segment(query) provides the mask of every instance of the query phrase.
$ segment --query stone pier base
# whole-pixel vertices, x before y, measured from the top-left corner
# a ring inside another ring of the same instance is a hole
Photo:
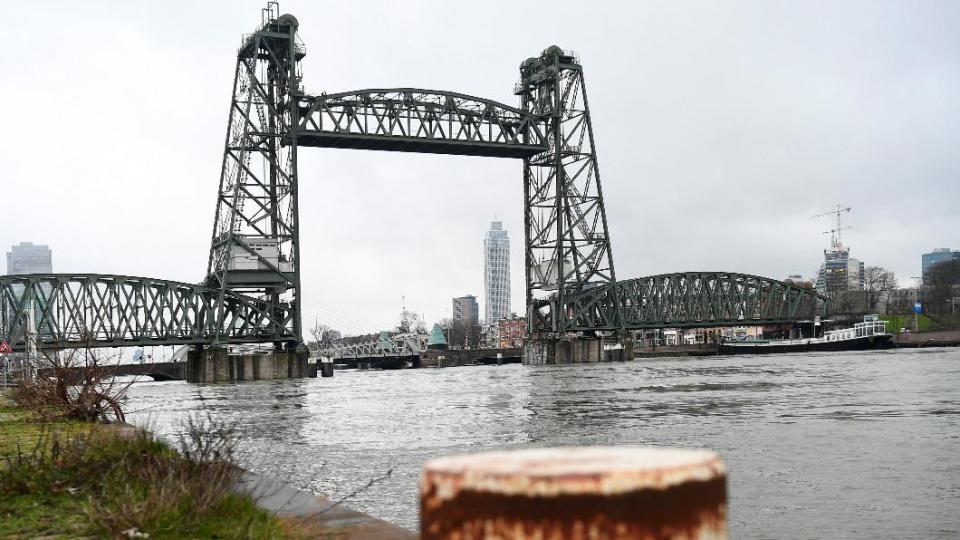
[[[310,377],[311,373],[307,361],[307,355],[290,352],[277,352],[246,354],[228,354],[227,349],[211,347],[200,351],[189,351],[187,359],[187,382],[206,383],[301,378]]]
[[[546,364],[590,363],[610,361],[632,360],[632,343],[626,343],[624,348],[614,349],[604,349],[604,345],[611,345],[620,342],[615,339],[595,337],[552,340],[529,340],[524,347],[523,363],[531,365]]]

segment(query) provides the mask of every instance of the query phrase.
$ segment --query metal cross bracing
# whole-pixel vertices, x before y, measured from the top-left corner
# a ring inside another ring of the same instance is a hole
[[[29,344],[37,348],[94,347],[116,347],[142,345],[210,344],[217,335],[233,343],[256,343],[285,341],[295,339],[289,330],[294,314],[287,304],[273,304],[229,291],[221,298],[221,290],[192,284],[138,277],[94,274],[0,275],[0,339],[4,339],[17,351],[26,350]]]
[[[673,327],[679,328],[780,324],[812,319],[820,314],[825,298],[817,294],[815,290],[776,280],[753,275],[719,272],[689,272],[659,275],[621,281],[588,290],[568,298],[564,308],[569,315],[561,331],[566,332]]]
[[[297,39],[298,20],[290,15],[279,15],[277,4],[272,1],[264,11],[260,28],[244,39],[237,55],[235,74],[205,285],[219,290],[216,314],[217,328],[224,328],[225,300],[233,292],[240,292],[273,304],[286,303],[294,314],[290,322],[289,334],[294,337],[287,345],[297,346],[301,341],[299,246],[297,195],[297,147],[296,140],[297,98],[301,95],[299,63],[306,51]],[[230,336],[218,332],[213,338],[213,344],[233,342]]]
[[[497,102],[453,92],[402,88],[398,89],[375,89],[300,98],[300,119],[297,131],[297,144],[304,146],[361,149],[520,158],[543,152],[547,149],[546,140],[537,120],[520,110]]]
[[[520,66],[521,79],[515,88],[523,110],[543,123],[549,149],[543,153],[524,159],[526,289],[529,333],[549,337],[570,327],[571,320],[579,317],[578,312],[557,308],[568,304],[568,298],[591,288],[616,281],[593,132],[582,67],[575,53],[551,45],[539,57],[526,59]]]
[[[383,336],[359,343],[341,344],[313,351],[318,355],[336,359],[352,358],[389,357],[397,356],[402,357],[418,355],[426,348],[428,336],[414,333],[402,333],[391,336]]]

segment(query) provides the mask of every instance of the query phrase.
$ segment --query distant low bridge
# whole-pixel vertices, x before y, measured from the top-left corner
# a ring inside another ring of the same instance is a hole
[[[187,362],[158,362],[156,363],[146,363],[103,365],[92,367],[84,367],[66,368],[68,378],[78,380],[91,370],[96,370],[99,378],[107,379],[118,376],[147,376],[152,378],[156,381],[181,380],[186,380]],[[51,367],[38,370],[38,375],[42,377],[49,377],[54,376],[54,371]]]

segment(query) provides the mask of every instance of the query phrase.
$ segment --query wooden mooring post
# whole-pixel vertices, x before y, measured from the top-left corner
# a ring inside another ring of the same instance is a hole
[[[710,451],[660,448],[628,448],[596,447],[536,449],[484,453],[438,458],[425,464],[421,482],[421,538],[425,540],[534,539],[567,540],[584,539],[727,539],[726,468],[719,456]]]

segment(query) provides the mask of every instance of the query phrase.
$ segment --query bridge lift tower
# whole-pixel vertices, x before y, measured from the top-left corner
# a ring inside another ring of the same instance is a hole
[[[540,121],[544,128],[549,148],[546,152],[524,159],[524,193],[526,293],[529,332],[533,336],[555,335],[571,329],[576,315],[565,308],[567,297],[591,288],[616,281],[591,120],[582,67],[575,54],[551,45],[539,57],[529,58],[520,65],[520,80],[514,91],[521,99],[521,109]]]
[[[231,291],[257,298],[278,309],[292,309],[292,342],[289,333],[277,332],[275,347],[294,348],[302,344],[302,331],[297,183],[297,102],[302,95],[300,62],[306,51],[297,38],[298,20],[291,15],[279,15],[277,3],[271,2],[263,11],[260,29],[245,38],[238,52],[205,286],[219,289],[215,326],[218,331],[212,344],[219,346],[225,326],[223,300]]]

